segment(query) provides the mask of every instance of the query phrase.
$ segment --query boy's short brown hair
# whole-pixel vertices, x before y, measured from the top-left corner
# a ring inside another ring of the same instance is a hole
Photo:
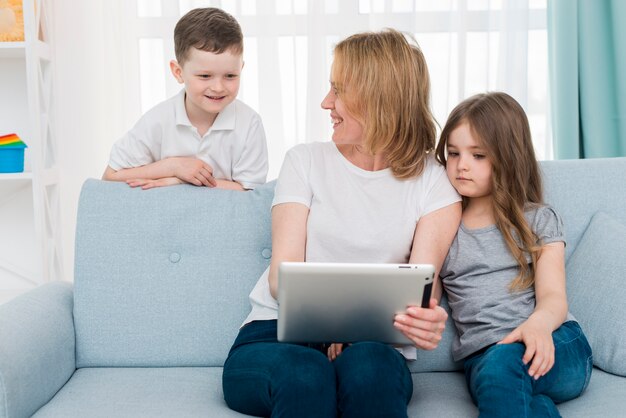
[[[219,54],[227,50],[237,54],[243,54],[243,35],[240,25],[234,17],[218,8],[196,8],[185,14],[178,22],[175,27],[174,33],[175,53],[177,61],[181,66],[187,60],[190,48],[194,48]]]

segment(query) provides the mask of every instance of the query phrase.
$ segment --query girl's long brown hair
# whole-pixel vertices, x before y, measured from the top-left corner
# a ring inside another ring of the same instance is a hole
[[[498,92],[474,95],[462,102],[452,111],[444,128],[436,150],[437,160],[445,166],[447,145],[451,132],[462,123],[467,122],[475,138],[485,149],[493,170],[492,177],[492,202],[496,225],[503,235],[508,248],[519,265],[520,273],[511,283],[509,287],[511,291],[524,290],[534,285],[534,269],[541,250],[538,238],[529,225],[524,215],[525,210],[534,205],[543,204],[543,192],[539,166],[535,157],[528,120],[524,111],[517,101],[507,94]],[[463,206],[467,206],[467,199],[463,196]],[[531,261],[529,266],[527,255]]]
[[[348,111],[364,125],[365,149],[372,154],[385,153],[390,168],[396,178],[404,179],[416,176],[422,172],[427,154],[434,150],[436,137],[436,124],[429,105],[430,85],[429,75],[424,56],[415,42],[410,43],[402,33],[392,29],[387,29],[381,32],[370,32],[353,35],[342,41],[335,47],[331,78]]]

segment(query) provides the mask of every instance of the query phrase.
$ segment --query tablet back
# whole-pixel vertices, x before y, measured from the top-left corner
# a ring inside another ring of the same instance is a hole
[[[409,305],[428,306],[433,283],[434,269],[432,265],[284,262],[279,266],[278,283],[278,340],[285,342],[324,343],[340,342],[375,341],[397,344],[411,344],[409,340],[393,326],[394,314],[405,311]]]

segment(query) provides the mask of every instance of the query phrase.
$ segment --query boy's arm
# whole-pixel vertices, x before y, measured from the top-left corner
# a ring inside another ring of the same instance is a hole
[[[168,122],[163,120],[162,111],[153,109],[140,118],[136,125],[113,145],[110,156],[109,164],[103,175],[104,180],[127,182],[131,180],[151,181],[175,178],[181,181],[200,186],[204,186],[215,187],[215,181],[212,176],[213,170],[211,166],[196,158],[187,157],[159,158],[162,154],[161,150],[164,132],[162,124]],[[167,182],[172,185],[172,180]]]
[[[238,157],[236,162],[234,162],[232,172],[232,180],[240,184],[243,189],[252,189],[265,183],[267,178],[268,168],[268,154],[266,138],[262,122],[258,115],[252,121],[249,128],[243,149]]]
[[[246,189],[239,183],[235,181],[231,181],[223,179],[216,179],[217,188],[229,190],[245,191],[248,189]]]
[[[165,159],[137,167],[121,169],[116,171],[108,165],[102,177],[103,180],[116,181],[124,181],[141,178],[146,179],[155,179],[174,176],[170,161]]]
[[[105,171],[103,175],[103,180],[118,181],[129,181],[139,179],[143,179],[156,180],[171,177],[175,177],[185,182],[198,186],[215,187],[217,184],[212,175],[213,170],[211,166],[199,159],[191,157],[174,157],[168,158],[138,167],[123,169],[116,171],[109,166]]]

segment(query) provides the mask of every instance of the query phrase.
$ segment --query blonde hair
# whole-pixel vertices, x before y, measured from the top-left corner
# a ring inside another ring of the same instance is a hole
[[[519,265],[519,273],[509,286],[510,291],[524,290],[534,285],[534,269],[541,250],[540,242],[528,223],[524,215],[525,209],[543,204],[542,182],[538,163],[535,157],[528,120],[524,111],[517,101],[507,94],[500,92],[474,95],[460,103],[451,113],[442,131],[436,152],[437,160],[445,166],[447,145],[451,132],[464,122],[468,123],[474,137],[485,149],[487,157],[492,166],[492,202],[496,225],[503,235],[508,248]],[[467,206],[467,199],[463,197],[463,206]],[[530,266],[527,259],[527,255],[530,259]]]
[[[423,170],[427,154],[434,149],[436,136],[436,123],[429,106],[430,85],[428,69],[423,54],[415,42],[411,44],[403,34],[393,29],[387,29],[380,32],[370,32],[353,35],[342,41],[335,47],[331,78],[348,111],[363,124],[365,140],[364,147],[371,154],[384,153],[394,176],[400,179],[405,179],[419,175]]]

